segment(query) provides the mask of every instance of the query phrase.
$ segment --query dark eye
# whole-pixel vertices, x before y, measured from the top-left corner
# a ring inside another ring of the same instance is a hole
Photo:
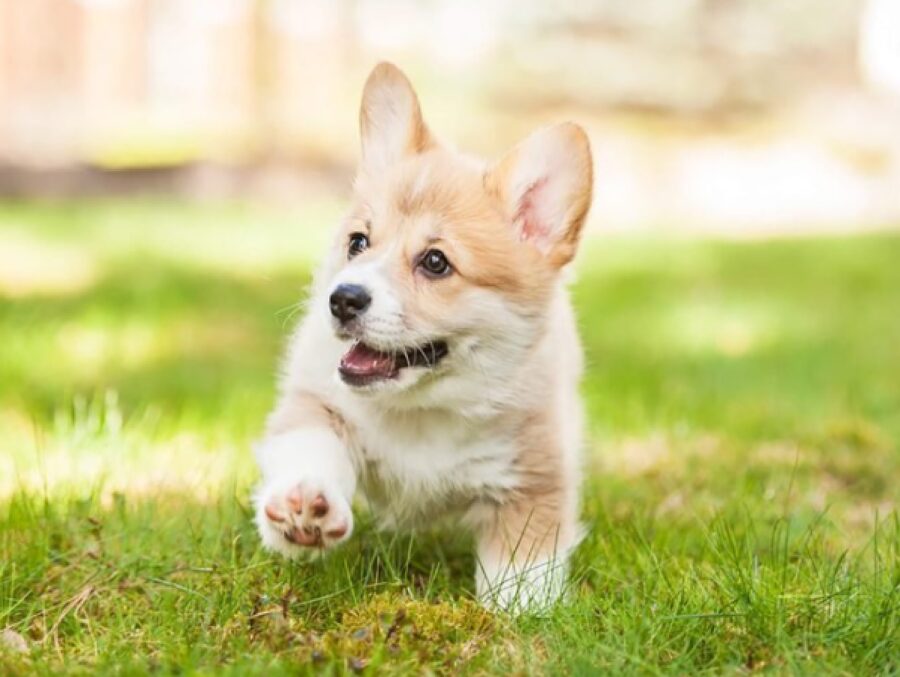
[[[348,258],[352,258],[367,249],[370,244],[366,235],[362,233],[357,232],[350,235],[348,249]]]
[[[448,274],[451,270],[450,264],[445,255],[440,250],[432,249],[426,252],[422,258],[420,264],[423,269],[429,276],[436,277],[442,277]]]

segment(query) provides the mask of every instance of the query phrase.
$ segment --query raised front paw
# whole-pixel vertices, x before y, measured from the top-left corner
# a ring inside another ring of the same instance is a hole
[[[333,547],[349,537],[353,527],[352,513],[348,502],[336,487],[330,487],[326,481],[304,480],[288,486],[278,485],[264,486],[257,496],[257,511],[256,520],[263,543],[268,547],[292,558]]]

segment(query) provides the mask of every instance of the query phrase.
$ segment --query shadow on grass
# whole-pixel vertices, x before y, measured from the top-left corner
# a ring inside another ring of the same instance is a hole
[[[286,336],[294,323],[309,273],[302,271],[261,276],[243,276],[136,259],[118,264],[91,288],[72,296],[23,298],[0,303],[0,355],[0,397],[45,424],[61,408],[65,409],[75,395],[115,390],[125,412],[136,412],[151,403],[169,416],[188,412],[209,418],[245,408],[257,416],[272,398],[275,371]]]
[[[574,293],[588,359],[585,387],[592,426],[599,433],[638,434],[660,428],[727,429],[732,436],[759,439],[808,433],[834,417],[861,417],[900,438],[900,357],[895,349],[900,339],[900,289],[900,238],[885,236],[848,240],[790,241],[748,245],[712,243],[624,243],[607,250],[589,246],[580,260],[581,276]],[[16,298],[0,304],[0,399],[44,423],[76,396],[116,389],[126,413],[152,404],[165,413],[190,414],[207,421],[226,412],[247,424],[242,409],[259,418],[271,400],[275,369],[310,272],[306,270],[256,275],[179,265],[150,257],[120,260],[92,287],[73,296]]]
[[[261,552],[249,515],[246,440],[257,432],[274,395],[276,365],[310,271],[250,273],[192,263],[156,232],[155,253],[141,256],[117,238],[124,221],[102,225],[89,209],[75,226],[55,212],[41,232],[75,242],[93,227],[109,239],[95,250],[117,255],[92,286],[70,296],[34,296],[0,302],[0,446],[19,441],[6,423],[23,418],[39,434],[59,436],[58,452],[78,464],[116,459],[131,489],[115,495],[77,482],[58,491],[21,492],[0,502],[0,627],[10,625],[36,647],[20,673],[74,666],[171,672],[220,668],[269,674],[318,667],[337,671],[389,664],[408,671],[488,666],[492,672],[652,673],[772,669],[806,673],[890,670],[896,663],[897,567],[900,536],[891,489],[897,485],[900,435],[900,237],[890,236],[738,244],[667,241],[587,243],[574,293],[589,362],[584,384],[593,444],[584,504],[589,536],[576,553],[572,603],[543,619],[492,620],[470,603],[474,566],[469,539],[453,530],[401,537],[378,534],[363,517],[351,543],[323,562],[289,563]],[[135,489],[162,457],[170,475],[185,471],[174,458],[195,453],[208,483],[207,463],[234,464],[203,500],[190,486],[175,492],[166,484]],[[58,423],[79,399],[105,404],[105,391],[116,391],[124,422],[121,433],[90,429],[82,438]],[[233,444],[231,457],[205,441],[160,452],[173,436],[212,432]],[[181,243],[224,234],[215,214],[206,214],[204,229]],[[152,212],[150,225],[184,217]],[[274,243],[293,226],[285,223],[271,236]],[[21,458],[36,465],[30,449]]]
[[[634,434],[658,429],[725,430],[734,438],[756,440],[810,435],[835,419],[866,419],[895,440],[900,438],[900,314],[888,311],[900,306],[900,237],[883,236],[851,239],[791,240],[750,244],[649,242],[629,243],[606,252],[596,245],[581,258],[581,275],[574,291],[588,362],[585,384],[591,423],[597,433]]]

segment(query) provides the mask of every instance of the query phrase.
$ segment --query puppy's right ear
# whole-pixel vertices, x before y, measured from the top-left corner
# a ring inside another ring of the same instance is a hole
[[[410,82],[403,72],[391,63],[382,62],[375,67],[369,76],[364,87],[360,111],[360,127],[362,150],[362,165],[369,170],[381,170],[405,156],[422,152],[433,145],[434,141],[423,119],[418,99]]]

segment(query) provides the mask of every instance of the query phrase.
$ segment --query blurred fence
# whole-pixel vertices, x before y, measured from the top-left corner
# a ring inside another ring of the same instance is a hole
[[[65,194],[142,190],[215,195],[241,193],[290,196],[346,177],[355,155],[355,116],[360,84],[374,61],[390,57],[412,74],[435,129],[475,150],[493,154],[537,124],[562,117],[579,119],[591,132],[598,158],[597,219],[610,225],[677,223],[783,226],[787,223],[883,223],[900,219],[900,140],[896,96],[900,89],[900,0],[798,0],[786,4],[749,0],[689,0],[517,2],[497,0],[0,0],[0,195]]]

